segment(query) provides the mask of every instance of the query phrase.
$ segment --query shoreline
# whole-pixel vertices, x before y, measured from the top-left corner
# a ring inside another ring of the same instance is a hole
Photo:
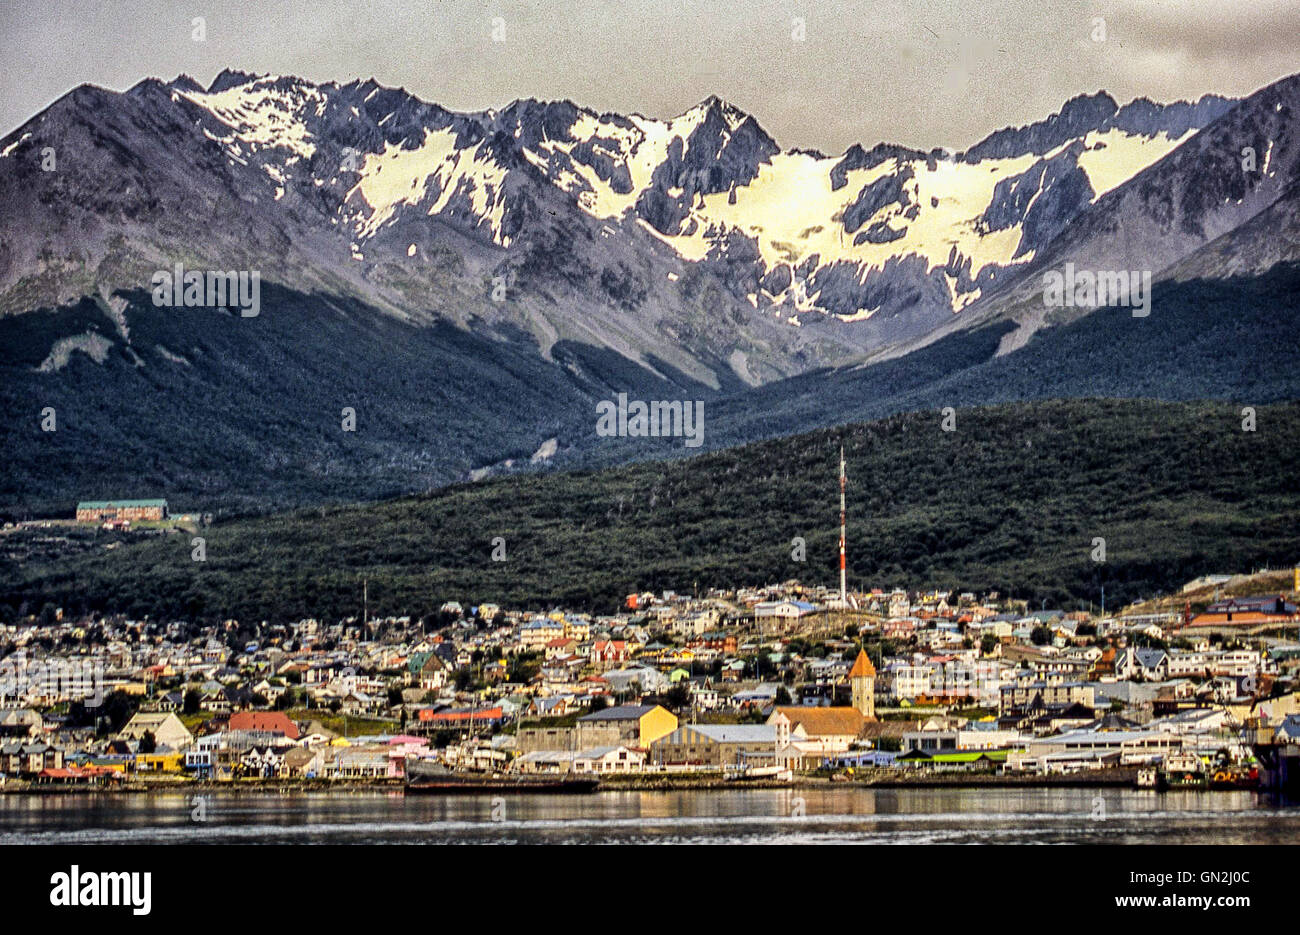
[[[692,789],[799,788],[859,789],[890,788],[1030,788],[1053,787],[1071,788],[1084,787],[1136,787],[1137,769],[1120,768],[1093,772],[1046,776],[979,773],[934,773],[911,775],[890,771],[886,774],[835,778],[812,775],[797,775],[789,781],[759,779],[749,780],[725,780],[715,773],[706,777],[628,775],[602,778],[600,791],[646,791]]]
[[[690,776],[636,775],[603,776],[593,793],[653,791],[707,791],[760,789],[975,789],[1136,787],[1136,768],[1120,768],[1050,776],[989,774],[985,773],[857,775],[848,779],[803,774],[787,781],[771,779],[729,780],[716,773]],[[197,780],[129,782],[106,785],[58,785],[11,782],[0,788],[0,796],[70,796],[99,794],[119,796],[179,793],[185,795],[219,792],[230,794],[360,794],[380,792],[406,793],[404,781],[395,779],[305,780],[249,779],[230,781]],[[527,790],[510,790],[515,794],[528,794]]]

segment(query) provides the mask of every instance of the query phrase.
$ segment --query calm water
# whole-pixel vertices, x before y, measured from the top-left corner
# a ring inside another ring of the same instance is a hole
[[[982,790],[970,789],[864,790],[828,789],[639,792],[604,792],[586,796],[503,797],[495,806],[490,796],[440,798],[380,792],[278,794],[209,792],[200,808],[192,795],[0,796],[0,843],[471,843],[488,842],[587,843],[608,842],[687,843],[1300,843],[1300,806],[1271,803],[1250,792],[1220,792],[1059,789]]]

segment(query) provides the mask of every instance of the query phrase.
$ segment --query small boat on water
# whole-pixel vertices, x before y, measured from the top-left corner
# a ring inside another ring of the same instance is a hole
[[[1215,771],[1209,780],[1209,789],[1258,789],[1260,785],[1260,774],[1257,766],[1223,767]]]
[[[1136,784],[1138,788],[1163,790],[1178,789],[1210,789],[1214,790],[1255,789],[1260,785],[1259,769],[1254,765],[1224,766],[1211,770],[1197,757],[1191,754],[1174,754],[1167,757],[1160,767],[1146,767],[1138,770]]]
[[[404,788],[406,793],[425,794],[585,794],[593,792],[599,787],[599,778],[584,777],[571,774],[539,775],[512,773],[508,774],[451,770],[439,763],[417,758],[407,758],[405,765],[406,780]]]

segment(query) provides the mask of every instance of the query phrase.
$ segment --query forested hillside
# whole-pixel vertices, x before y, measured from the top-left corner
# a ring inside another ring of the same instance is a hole
[[[0,567],[0,614],[37,613],[47,601],[68,611],[115,610],[138,615],[263,619],[359,615],[362,579],[368,578],[371,613],[427,615],[448,599],[539,608],[562,604],[609,612],[632,590],[745,585],[788,579],[830,584],[837,578],[837,459],[843,443],[849,463],[849,570],[853,585],[992,589],[1071,607],[1097,599],[1104,583],[1109,606],[1181,584],[1196,575],[1291,563],[1300,557],[1300,403],[1258,407],[1255,431],[1243,431],[1240,405],[1071,400],[955,410],[955,431],[944,432],[938,411],[915,413],[680,459],[595,472],[516,476],[449,487],[428,495],[366,505],[318,508],[215,525],[206,531],[206,562],[195,562],[188,534],[21,567]],[[806,539],[807,562],[792,562],[792,539]],[[1095,537],[1106,539],[1106,563],[1091,561]],[[505,561],[492,561],[495,538],[504,539]]]

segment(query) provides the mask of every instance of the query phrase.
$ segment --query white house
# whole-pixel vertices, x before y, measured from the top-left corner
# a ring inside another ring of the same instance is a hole
[[[787,599],[783,600],[760,602],[753,607],[756,620],[771,619],[788,621],[797,619],[811,613],[816,609],[814,605],[808,602]]]
[[[125,740],[140,740],[147,734],[151,734],[159,747],[167,746],[174,750],[181,750],[193,743],[194,737],[174,712],[161,712],[157,713],[139,712],[134,714],[118,734],[116,739]]]
[[[644,769],[646,752],[619,745],[599,747],[580,752],[572,758],[573,772],[586,773],[617,773],[638,772]]]

